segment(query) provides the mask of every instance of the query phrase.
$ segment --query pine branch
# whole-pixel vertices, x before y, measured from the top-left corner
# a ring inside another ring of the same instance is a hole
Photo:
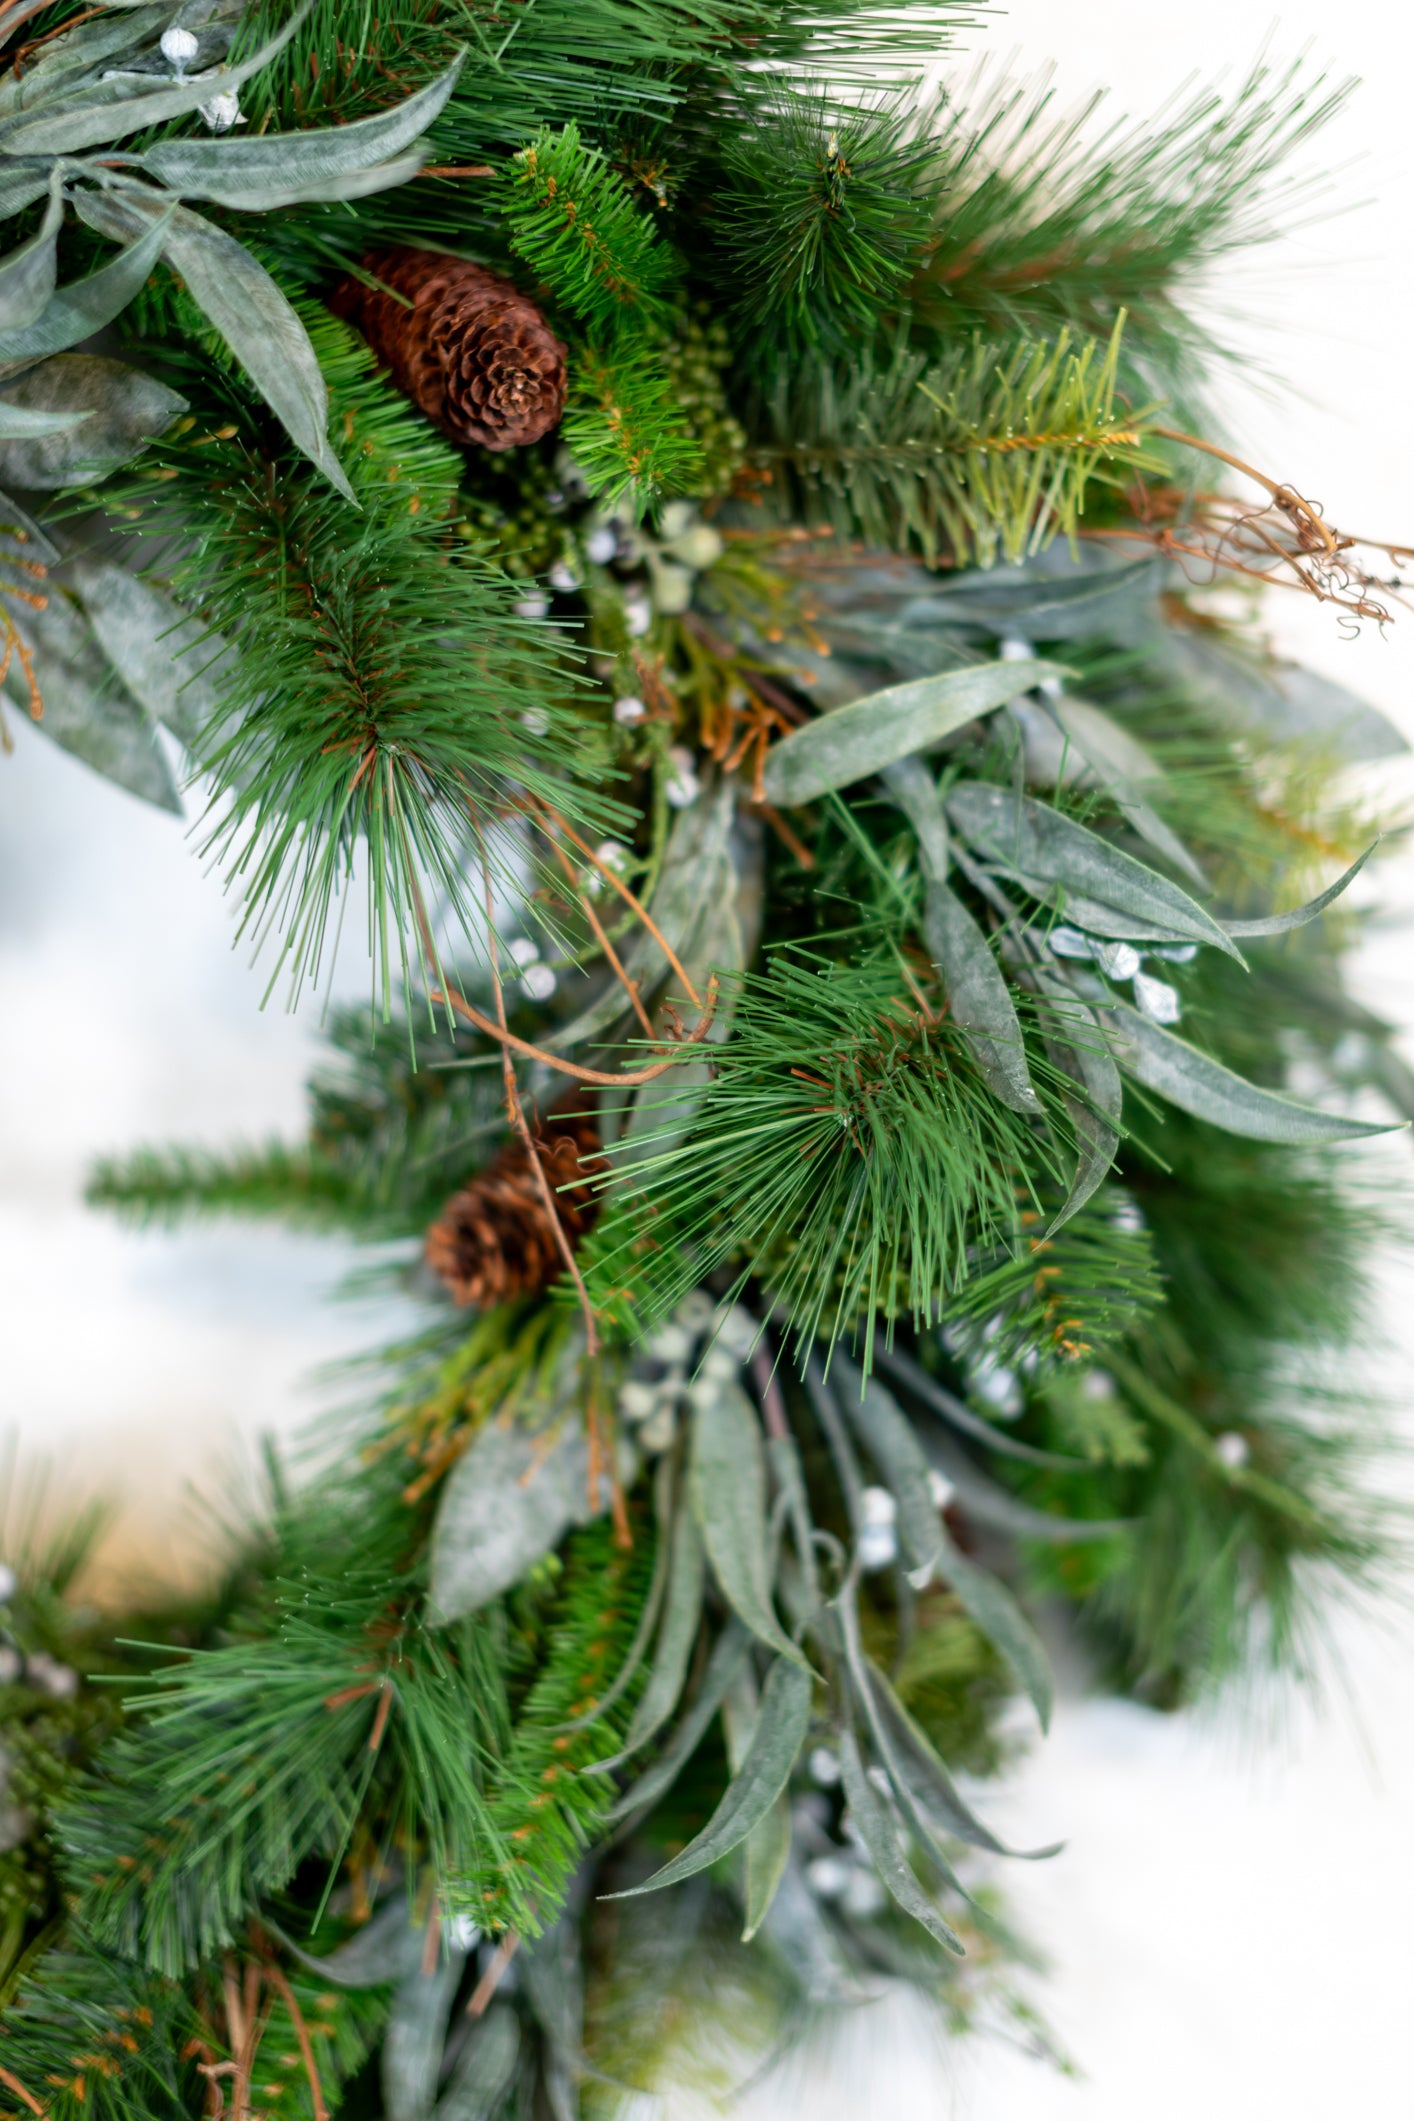
[[[691,488],[701,469],[701,454],[674,395],[662,348],[653,342],[620,341],[610,346],[584,346],[574,360],[570,399],[562,425],[562,433],[591,492],[610,505],[624,504],[636,515],[654,498]]]
[[[1025,341],[1000,350],[983,342],[930,359],[900,340],[883,360],[809,358],[779,382],[764,405],[751,458],[777,485],[767,501],[774,514],[799,509],[810,520],[886,549],[915,550],[931,563],[991,565],[999,557],[1014,562],[1060,535],[1075,538],[1092,489],[1118,488],[1153,459],[1145,446],[1143,417],[1116,402],[1122,318],[1103,349],[1093,340],[1074,348],[1064,332],[1052,345]]]
[[[514,156],[502,183],[502,205],[512,247],[569,311],[600,330],[616,326],[626,313],[661,319],[678,273],[677,261],[638,205],[624,178],[608,164],[600,151],[583,143],[577,125],[570,123],[557,136],[547,128]]]

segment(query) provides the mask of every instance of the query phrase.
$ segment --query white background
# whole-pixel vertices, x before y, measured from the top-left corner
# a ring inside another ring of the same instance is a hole
[[[749,2116],[969,2121],[1403,2121],[1414,2113],[1408,2032],[1414,1969],[1406,1906],[1414,1880],[1414,1668],[1406,1610],[1339,1621],[1324,1702],[1294,1707],[1279,1739],[1231,1704],[1200,1718],[1167,1719],[1117,1703],[1071,1700],[993,1812],[1014,1842],[1067,1840],[1062,1857],[1008,1873],[1013,1909],[1056,1962],[1040,2000],[1081,2074],[1071,2080],[995,2045],[939,2051],[909,2003],[894,1998],[829,2030],[814,2053],[750,2097]],[[0,1430],[16,1434],[24,1462],[48,1454],[56,1501],[106,1489],[124,1502],[115,1562],[164,1568],[199,1559],[204,1535],[181,1501],[193,1477],[236,1510],[254,1435],[293,1429],[311,1404],[299,1381],[316,1362],[375,1340],[384,1321],[320,1304],[346,1258],[339,1247],[227,1228],[173,1237],[127,1233],[81,1206],[81,1178],[92,1155],[150,1139],[210,1140],[298,1129],[315,1019],[257,1012],[262,980],[230,951],[230,910],[170,820],[108,789],[23,727],[0,767]],[[1239,266],[1223,286],[1253,317],[1247,343],[1292,386],[1276,399],[1234,385],[1230,419],[1255,458],[1324,502],[1335,521],[1414,540],[1414,441],[1410,421],[1413,16],[1394,0],[1344,10],[1289,0],[1275,20],[1252,0],[1018,0],[964,42],[1033,69],[1054,57],[1063,101],[1108,82],[1117,108],[1151,111],[1192,76],[1242,68],[1270,30],[1279,56],[1302,49],[1366,77],[1353,103],[1315,151],[1339,200],[1370,202]],[[1346,643],[1326,614],[1285,598],[1270,613],[1281,642],[1383,705],[1414,736],[1414,621]],[[1414,1026],[1413,927],[1372,940],[1358,970],[1365,998]],[[1407,1415],[1413,1331],[1408,1260],[1385,1262],[1383,1387]],[[1386,870],[1384,900],[1414,913],[1414,857]],[[1385,771],[1384,791],[1409,796],[1414,777]]]

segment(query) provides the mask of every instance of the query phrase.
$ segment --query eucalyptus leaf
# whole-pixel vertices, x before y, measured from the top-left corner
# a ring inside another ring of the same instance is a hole
[[[1064,694],[1049,703],[1049,710],[1101,784],[1109,791],[1134,831],[1202,891],[1211,889],[1203,869],[1182,841],[1144,799],[1143,787],[1164,780],[1162,770],[1140,742],[1100,709],[1081,699]]]
[[[767,1919],[789,1862],[792,1842],[791,1810],[788,1793],[783,1791],[766,1814],[751,1831],[745,1843],[744,1920],[742,1942],[750,1942]]]
[[[1116,1003],[1108,1018],[1115,1054],[1123,1068],[1145,1086],[1193,1116],[1239,1136],[1293,1146],[1367,1137],[1400,1129],[1384,1123],[1362,1121],[1306,1106],[1284,1095],[1255,1086],[1127,1005]]]
[[[775,805],[797,806],[849,785],[931,745],[1047,678],[1063,674],[1052,664],[1034,661],[980,664],[890,687],[828,712],[781,740],[768,754],[763,774],[765,798]]]
[[[786,1786],[808,1730],[813,1688],[812,1676],[793,1659],[778,1657],[772,1666],[763,1691],[760,1710],[746,1757],[709,1821],[684,1851],[640,1886],[607,1898],[625,1898],[665,1888],[704,1870],[738,1847],[767,1815]]]
[[[245,138],[163,140],[132,159],[139,167],[182,195],[239,204],[242,192],[266,193],[287,203],[330,195],[325,186],[369,173],[412,147],[441,114],[455,87],[465,54],[459,54],[440,76],[392,108],[352,122],[285,134],[255,134]]]
[[[1249,920],[1227,921],[1222,924],[1230,935],[1243,938],[1267,936],[1291,932],[1312,922],[1344,892],[1376,850],[1379,843],[1378,838],[1342,875],[1337,881],[1316,897],[1297,908],[1286,913]]]
[[[832,1360],[837,1399],[897,1503],[899,1541],[912,1576],[927,1579],[943,1558],[944,1538],[939,1512],[932,1496],[927,1459],[911,1423],[886,1388],[875,1377],[866,1379],[836,1350]]]
[[[144,224],[165,226],[161,249],[197,304],[228,343],[297,446],[350,502],[354,493],[327,437],[327,392],[315,352],[299,316],[269,274],[239,242],[187,208],[167,209],[158,194],[127,190],[121,196],[81,193],[74,202],[82,217],[101,232],[119,237]]]
[[[1048,1236],[1061,1227],[1090,1199],[1113,1167],[1120,1140],[1123,1097],[1119,1072],[1107,1048],[1095,1012],[1076,1001],[1060,978],[1048,977],[1041,982],[1048,992],[1067,1001],[1067,1012],[1058,1016],[1047,1039],[1048,1052],[1062,1080],[1062,1094],[1075,1136],[1077,1151],[1076,1170],[1067,1198],[1047,1229]],[[1061,1033],[1063,1023],[1075,1034],[1067,1038]],[[1063,1088],[1067,1077],[1075,1086],[1074,1092]]]
[[[608,1824],[649,1809],[670,1787],[702,1739],[725,1698],[746,1655],[751,1637],[748,1630],[734,1617],[716,1641],[692,1703],[652,1767],[623,1793],[606,1815]]]
[[[972,1619],[1009,1664],[1031,1700],[1043,1729],[1048,1730],[1053,1702],[1053,1680],[1044,1648],[1010,1591],[998,1579],[963,1555],[943,1530],[944,1553],[942,1567],[948,1581]]]
[[[973,1812],[928,1738],[907,1711],[890,1682],[873,1664],[867,1664],[868,1687],[880,1722],[888,1731],[891,1743],[890,1757],[909,1786],[914,1800],[950,1836],[994,1854],[1021,1860],[1043,1860],[1057,1853],[1062,1844],[1054,1844],[1035,1850],[1017,1850],[1003,1843]]]
[[[607,1772],[622,1764],[631,1754],[653,1737],[676,1709],[683,1690],[689,1659],[700,1625],[705,1587],[705,1552],[696,1520],[690,1509],[678,1509],[673,1524],[668,1584],[662,1622],[646,1687],[635,1708],[621,1751],[593,1765],[592,1772]]]
[[[882,769],[882,778],[912,826],[918,841],[921,864],[925,877],[943,883],[946,879],[949,867],[948,825],[940,794],[934,776],[920,758],[910,756]]]
[[[693,1422],[692,1501],[716,1579],[726,1602],[757,1638],[788,1661],[808,1671],[807,1659],[782,1629],[772,1606],[766,1523],[766,1466],[759,1420],[754,1406],[738,1385],[726,1381],[715,1391],[699,1394]]]
[[[450,2083],[435,2107],[435,2121],[496,2121],[515,2074],[521,2051],[520,2023],[513,2005],[494,2000],[481,2019],[474,2024],[456,2059]]]
[[[15,624],[35,655],[44,711],[38,725],[48,737],[105,777],[145,801],[180,815],[181,807],[175,783],[148,717],[117,680],[82,614],[60,590],[51,588],[45,609],[15,613]],[[28,704],[16,657],[6,680],[8,694],[18,703]]]
[[[118,58],[137,53],[171,22],[173,13],[169,0],[155,6],[151,0],[109,0],[102,13],[84,19],[82,15],[32,55],[20,73],[8,68],[0,80],[0,120],[34,110],[54,100],[70,77],[96,76]]]
[[[882,1883],[895,1902],[949,1952],[965,1957],[963,1944],[917,1879],[903,1852],[895,1822],[884,1799],[876,1792],[865,1773],[854,1732],[846,1726],[838,1733],[839,1755],[844,1789],[852,1819]]]
[[[666,1454],[660,1459],[655,1480],[655,1511],[656,1525],[653,1575],[633,1637],[614,1679],[586,1712],[557,1727],[563,1732],[577,1731],[604,1717],[621,1697],[641,1666],[660,1613],[669,1572],[673,1512],[674,1468],[672,1458]]]
[[[1258,663],[1205,634],[1167,627],[1159,637],[1166,671],[1230,727],[1247,736],[1287,743],[1294,739],[1348,762],[1364,763],[1400,755],[1410,749],[1405,738],[1382,712],[1334,681],[1298,665],[1279,662]]]
[[[33,114],[23,114],[0,123],[0,152],[9,155],[71,155],[189,114],[218,94],[233,91],[264,68],[289,44],[310,13],[314,0],[302,0],[282,29],[258,50],[238,63],[205,70],[200,77],[147,90],[134,85],[134,77],[102,78],[50,102]]]
[[[130,691],[194,755],[199,749],[202,733],[219,710],[219,698],[210,667],[222,650],[201,622],[187,613],[172,598],[121,566],[83,557],[73,565],[73,578],[98,641]]]
[[[18,363],[39,360],[67,349],[111,323],[142,289],[164,247],[176,209],[165,205],[148,226],[131,232],[135,237],[121,252],[86,278],[55,290],[39,315],[29,325],[0,331],[0,363]]]
[[[428,1600],[430,1617],[439,1623],[460,1618],[509,1588],[558,1543],[572,1524],[587,1522],[610,1506],[608,1472],[600,1471],[597,1493],[591,1507],[588,1446],[577,1419],[565,1421],[552,1440],[505,1421],[489,1421],[453,1468],[443,1492],[432,1533]]]
[[[327,1956],[315,1957],[279,1931],[281,1941],[303,1968],[331,1986],[356,1990],[402,1982],[420,1967],[426,1943],[425,1927],[415,1925],[406,1895],[396,1891],[346,1943]]]
[[[965,1519],[1006,1533],[1011,1538],[1038,1540],[1054,1545],[1073,1545],[1105,1540],[1133,1530],[1133,1520],[1072,1518],[1027,1506],[990,1476],[951,1438],[931,1429],[925,1435],[923,1448],[930,1465],[948,1481]],[[1054,1461],[1074,1466],[1076,1461]]]
[[[1011,994],[986,936],[965,905],[944,882],[933,877],[927,886],[923,932],[931,955],[945,981],[952,1018],[964,1032],[987,1086],[1010,1108],[1027,1116],[1039,1116],[1043,1109],[1030,1078],[1021,1028]]]
[[[454,1952],[440,1959],[432,1969],[415,1968],[399,1985],[388,2020],[381,2053],[381,2074],[385,2121],[429,2121],[434,2109],[450,2010],[462,1975],[465,1954]]]
[[[53,166],[46,158],[10,164],[0,160],[0,220],[7,220],[34,202],[50,189]]]
[[[264,213],[297,204],[346,202],[395,188],[416,178],[427,162],[429,143],[421,140],[410,153],[368,169],[304,183],[292,188],[262,188],[252,185],[222,185],[214,182],[199,189],[184,187],[185,194],[241,212]]]
[[[1065,896],[1065,911],[1082,927],[1093,924],[1087,915],[1107,918],[1098,932],[1142,939],[1207,943],[1242,961],[1223,929],[1181,888],[1101,837],[1037,800],[988,783],[961,782],[952,789],[947,804],[950,821],[978,854],[1015,878],[1036,896],[1046,898],[1058,886]]]
[[[0,476],[22,488],[54,490],[94,482],[140,453],[154,436],[163,433],[186,408],[186,401],[155,378],[115,358],[87,353],[62,353],[10,381],[0,397],[0,436],[7,412],[26,412],[63,423],[49,434],[0,439]]]
[[[50,200],[40,228],[30,239],[0,261],[0,332],[12,331],[32,324],[41,314],[55,291],[57,260],[57,239],[63,216],[63,196],[57,172],[50,181]]]
[[[976,1413],[973,1409],[930,1376],[914,1359],[898,1349],[875,1345],[875,1363],[918,1398],[951,1427],[978,1440],[996,1452],[1026,1462],[1058,1469],[1085,1470],[1089,1462],[1035,1448],[1014,1438]]]

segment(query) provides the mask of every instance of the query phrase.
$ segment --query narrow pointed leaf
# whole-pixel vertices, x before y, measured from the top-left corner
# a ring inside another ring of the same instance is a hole
[[[1055,1545],[1080,1544],[1109,1539],[1134,1529],[1133,1519],[1076,1519],[1027,1506],[980,1468],[962,1448],[934,1430],[929,1432],[925,1449],[929,1462],[955,1489],[957,1503],[966,1519],[1001,1530],[1014,1537],[1042,1540]]]
[[[140,291],[163,250],[176,209],[167,205],[146,225],[124,230],[135,238],[116,256],[85,279],[56,290],[38,317],[23,327],[0,331],[0,362],[38,360],[65,350],[112,322]]]
[[[241,212],[264,213],[292,205],[324,202],[337,203],[366,197],[401,186],[417,177],[427,162],[429,143],[421,140],[411,153],[366,169],[290,186],[222,185],[215,180],[201,188],[183,187],[184,194]]]
[[[760,1426],[755,1408],[740,1387],[730,1383],[698,1404],[694,1421],[692,1474],[694,1507],[716,1579],[726,1601],[754,1635],[784,1658],[808,1671],[808,1661],[782,1628],[772,1606],[766,1523],[766,1468]]]
[[[620,1797],[605,1816],[610,1824],[651,1807],[670,1787],[702,1739],[725,1698],[746,1655],[751,1637],[747,1629],[734,1618],[716,1642],[694,1699],[655,1764]]]
[[[1053,1680],[1045,1649],[1008,1588],[988,1572],[962,1555],[944,1531],[943,1573],[973,1620],[1011,1666],[1034,1706],[1043,1730],[1048,1729],[1053,1703]]]
[[[41,438],[66,432],[92,416],[88,410],[61,411],[27,407],[0,398],[0,442]],[[30,486],[34,481],[15,477],[11,469],[8,474],[15,484]]]
[[[465,1955],[454,1952],[426,1972],[420,1966],[404,1980],[395,1996],[382,2047],[381,2070],[385,2121],[431,2121],[450,2011],[461,1978]]]
[[[218,709],[219,697],[210,668],[222,645],[210,637],[205,627],[170,597],[126,569],[109,562],[85,558],[75,564],[74,577],[91,624],[103,650],[135,697],[193,753]]]
[[[319,190],[329,181],[370,172],[420,141],[442,111],[454,89],[462,63],[461,55],[435,80],[390,109],[353,122],[286,134],[257,134],[243,138],[163,140],[133,160],[176,192],[188,196],[237,200],[244,189],[264,190],[293,202],[307,196],[306,185]]]
[[[813,1689],[811,1675],[796,1662],[780,1656],[772,1666],[763,1691],[760,1710],[747,1755],[710,1820],[688,1847],[641,1886],[609,1898],[631,1897],[673,1885],[709,1867],[739,1846],[767,1815],[786,1786],[808,1730]]]
[[[521,2049],[520,2023],[513,2005],[495,2001],[473,2028],[457,2058],[450,2083],[435,2108],[435,2121],[493,2121],[504,2110],[503,2102],[514,2076]]]
[[[1222,923],[1229,934],[1236,937],[1256,937],[1274,935],[1293,931],[1312,922],[1341,894],[1361,871],[1379,844],[1378,839],[1353,863],[1333,885],[1316,897],[1290,912],[1251,920],[1227,921]]]
[[[647,1651],[660,1612],[669,1573],[673,1514],[673,1460],[667,1453],[660,1461],[655,1486],[656,1533],[653,1576],[634,1634],[614,1679],[586,1712],[557,1727],[562,1732],[577,1731],[604,1717],[620,1698],[636,1674]],[[689,1513],[681,1511],[680,1516],[686,1520]]]
[[[964,781],[953,788],[946,804],[950,821],[975,850],[1043,898],[1061,889],[1071,918],[1084,927],[1108,916],[1098,932],[1144,939],[1204,942],[1240,959],[1240,955],[1222,928],[1181,887],[1044,803],[991,784]]]
[[[975,665],[890,687],[825,714],[782,740],[769,752],[764,771],[765,795],[771,803],[789,806],[807,803],[832,790],[843,788],[927,747],[1036,685],[1041,679],[1063,674],[1050,664],[1035,660]]]
[[[931,1408],[944,1422],[1006,1456],[1056,1469],[1087,1470],[1088,1461],[1041,1450],[1019,1441],[980,1416],[968,1405],[942,1386],[901,1350],[878,1347],[875,1352],[876,1363]]]
[[[56,281],[57,239],[63,216],[63,197],[57,177],[51,178],[49,204],[38,232],[0,262],[0,333],[28,327],[39,317],[54,293]]]
[[[203,77],[136,93],[130,80],[101,78],[29,115],[22,115],[0,123],[0,151],[7,155],[73,154],[185,115],[220,93],[234,90],[270,63],[293,38],[309,14],[314,0],[303,0],[284,27],[260,49],[241,62],[203,71]]]
[[[1126,1005],[1116,1004],[1110,1016],[1114,1049],[1121,1066],[1139,1082],[1193,1116],[1239,1136],[1292,1145],[1355,1139],[1399,1130],[1397,1126],[1328,1113],[1254,1085]]]
[[[939,1512],[931,1492],[928,1463],[911,1423],[886,1388],[874,1378],[865,1379],[837,1350],[833,1358],[836,1397],[897,1503],[899,1540],[912,1573],[932,1571],[943,1558],[944,1538]]]
[[[924,931],[929,950],[945,981],[952,1018],[962,1028],[988,1087],[1010,1108],[1027,1115],[1040,1115],[1042,1108],[1030,1078],[1021,1029],[1010,990],[983,931],[963,903],[944,882],[932,878],[927,885]]]
[[[792,1841],[791,1813],[788,1793],[784,1790],[747,1837],[744,1851],[745,1869],[743,1942],[751,1942],[768,1915],[789,1861]]]
[[[432,1532],[428,1602],[433,1621],[451,1621],[477,1609],[518,1581],[532,1565],[557,1545],[568,1528],[609,1507],[608,1475],[602,1472],[593,1511],[589,1501],[589,1448],[577,1424],[568,1423],[550,1445],[526,1429],[494,1420],[484,1427],[453,1468],[443,1493]]]
[[[705,1554],[697,1521],[690,1510],[679,1509],[674,1522],[668,1585],[662,1623],[647,1684],[635,1709],[621,1752],[595,1765],[595,1772],[608,1772],[653,1737],[676,1709],[684,1686],[688,1664],[701,1619],[705,1585]]]
[[[1075,1094],[1061,1089],[1074,1132],[1077,1151],[1076,1170],[1067,1198],[1048,1228],[1048,1235],[1062,1227],[1093,1195],[1113,1167],[1120,1140],[1123,1097],[1119,1072],[1104,1045],[1096,1013],[1077,1001],[1060,979],[1044,981],[1047,991],[1067,1005],[1047,1041],[1049,1054],[1062,1078],[1068,1077],[1076,1086]],[[1061,1028],[1067,1017],[1083,1035],[1072,1040],[1063,1036]]]
[[[1002,1856],[1022,1860],[1042,1860],[1056,1854],[1061,1844],[1054,1844],[1035,1850],[1017,1850],[1002,1842],[972,1811],[934,1747],[903,1705],[887,1678],[871,1663],[866,1667],[870,1691],[880,1720],[890,1735],[893,1759],[910,1786],[915,1801],[935,1816],[942,1830],[963,1842]]]
[[[867,1778],[853,1731],[845,1727],[839,1733],[839,1750],[844,1790],[852,1817],[884,1887],[899,1906],[923,1926],[941,1946],[959,1956],[965,1956],[962,1943],[923,1888],[906,1859],[893,1818],[887,1806]]]
[[[270,275],[240,243],[188,208],[162,209],[161,195],[126,191],[122,196],[82,194],[74,202],[82,217],[105,234],[122,235],[160,219],[166,223],[161,249],[205,315],[226,340],[296,445],[347,499],[353,500],[352,490],[327,437],[327,392],[317,359],[302,321]]]
[[[949,866],[948,826],[941,796],[933,775],[920,758],[902,759],[883,769],[882,777],[891,794],[907,817],[918,839],[921,866],[926,877],[945,882]]]
[[[1143,785],[1163,781],[1163,772],[1141,744],[1110,717],[1087,701],[1064,695],[1051,703],[1051,712],[1098,780],[1107,788],[1137,834],[1189,878],[1200,891],[1210,890],[1207,876],[1186,846],[1144,799]]]
[[[181,806],[175,783],[149,717],[121,685],[101,652],[88,624],[69,598],[52,593],[44,610],[17,613],[16,625],[33,650],[45,709],[38,725],[45,735],[111,781],[156,806],[180,815]],[[6,680],[10,699],[28,705],[16,657]]]

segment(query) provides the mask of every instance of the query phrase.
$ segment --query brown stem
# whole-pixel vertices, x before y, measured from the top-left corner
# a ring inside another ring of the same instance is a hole
[[[613,1073],[586,1068],[522,1039],[483,1014],[454,989],[447,987],[432,989],[431,1000],[447,1004],[475,1028],[507,1049],[520,1053],[578,1081],[606,1087],[630,1087],[656,1079],[680,1062],[683,1049],[702,1043],[710,1029],[716,1005],[719,984],[715,973],[709,980],[706,1000],[698,1023],[677,1043],[670,1058],[638,1070]]]
[[[47,2110],[28,2090],[18,2078],[4,2066],[0,2064],[0,2081],[25,2103],[34,2114],[44,2116]]]
[[[559,1212],[559,1205],[550,1186],[519,1095],[511,1052],[494,919],[494,902],[489,869],[482,846],[481,851],[489,957],[501,1044],[506,1107],[511,1124],[526,1149],[532,1179],[546,1212],[560,1255],[574,1286],[586,1324],[587,1352],[591,1359],[598,1353],[599,1341],[595,1313]]]
[[[516,1932],[508,1931],[501,1940],[491,1960],[476,1986],[466,2006],[466,2016],[477,2020],[485,2013],[519,1945],[520,1939]]]
[[[526,799],[540,812],[549,817],[632,909],[660,947],[694,1007],[701,1009],[704,1004],[686,970],[648,911],[615,871],[596,854],[559,813],[542,798],[531,796]]]
[[[314,2121],[329,2121],[329,2111],[325,2102],[308,2029],[292,1989],[282,1969],[272,1959],[264,1968],[266,1978],[274,1985],[285,2004],[291,2018],[312,2097]]]
[[[559,863],[570,884],[604,954],[627,996],[645,1032],[651,1037],[653,1033],[652,1022],[642,1004],[637,983],[629,978],[586,893],[580,887],[573,866],[557,838],[550,836],[550,844]]]

